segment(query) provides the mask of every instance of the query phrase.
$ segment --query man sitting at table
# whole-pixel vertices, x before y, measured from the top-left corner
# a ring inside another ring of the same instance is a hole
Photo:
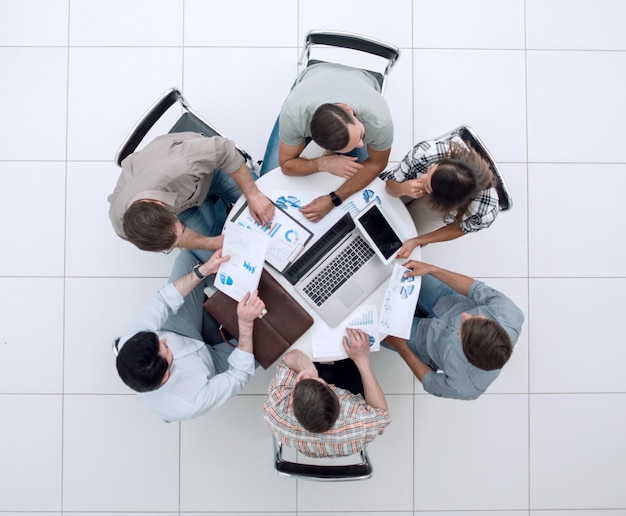
[[[274,205],[257,188],[252,174],[232,141],[219,136],[207,137],[191,132],[165,134],[156,138],[143,149],[130,155],[122,161],[122,171],[114,191],[108,198],[110,205],[109,215],[116,233],[142,250],[169,252],[176,247],[192,249],[199,260],[206,261],[214,250],[221,248],[223,239],[220,234],[227,216],[227,207],[244,194],[254,218],[260,223],[268,224],[273,217]]]
[[[241,391],[255,371],[255,362],[253,354],[253,323],[264,309],[264,304],[256,292],[246,294],[237,307],[239,338],[237,348],[226,341],[208,345],[204,342],[204,292],[208,277],[216,272],[220,264],[227,260],[218,249],[206,263],[199,264],[190,251],[184,249],[175,260],[169,283],[160,289],[154,297],[131,323],[117,343],[118,353],[116,364],[118,374],[127,386],[136,391],[143,400],[166,421],[175,421],[197,417],[217,408]]]
[[[421,315],[414,318],[409,341],[389,335],[384,341],[387,346],[395,349],[422,383],[425,391],[440,397],[468,400],[477,399],[496,378],[512,354],[513,346],[519,337],[524,318],[522,313],[509,298],[496,290],[470,277],[417,261],[411,260],[404,265],[409,271],[404,276],[423,276],[416,312]]]
[[[332,63],[319,63],[307,67],[300,75],[284,103],[268,144],[261,171],[261,175],[279,166],[286,175],[305,176],[324,170],[347,180],[335,191],[317,198],[302,208],[303,215],[313,222],[319,221],[335,206],[370,183],[387,165],[393,140],[393,124],[388,106],[381,94],[379,82],[369,73],[359,69]],[[311,139],[326,151],[323,156],[313,159],[306,159],[300,155]]]
[[[309,457],[325,457],[346,456],[359,453],[363,447],[383,431],[390,422],[390,416],[384,395],[374,375],[369,358],[369,336],[361,330],[349,328],[343,340],[344,348],[360,373],[364,394],[354,394],[347,390],[328,383],[320,377],[314,364],[309,357],[299,350],[294,350],[286,354],[280,363],[275,377],[267,392],[269,396],[264,405],[264,418],[271,432],[285,445],[294,447]]]

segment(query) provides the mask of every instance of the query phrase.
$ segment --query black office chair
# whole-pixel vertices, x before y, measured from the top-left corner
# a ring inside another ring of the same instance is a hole
[[[327,459],[324,464],[307,464],[285,460],[282,455],[282,443],[272,434],[273,447],[274,449],[274,467],[279,476],[288,477],[292,477],[315,481],[326,481],[330,482],[339,481],[349,481],[364,480],[373,476],[373,467],[365,447],[360,452],[361,461],[353,464],[327,464],[326,462],[339,460],[337,459]]]
[[[378,56],[387,60],[386,66],[383,72],[377,72],[369,70],[365,70],[376,78],[381,88],[381,94],[383,94],[388,75],[400,55],[400,51],[398,47],[378,40],[357,34],[352,33],[320,30],[313,30],[308,32],[305,38],[305,42],[299,62],[305,68],[313,64],[319,63],[325,61],[315,60],[310,58],[312,48],[316,46],[331,46],[351,49]]]
[[[192,109],[178,89],[170,88],[163,93],[157,101],[153,104],[132,129],[120,147],[115,157],[115,161],[119,167],[126,157],[134,152],[148,132],[154,125],[169,109],[174,103],[179,102],[183,109],[183,114],[169,131],[171,133],[191,131],[201,134],[207,137],[224,135],[206,121]],[[254,163],[250,155],[238,146],[237,149],[246,161],[250,169],[254,171]]]
[[[437,138],[437,140],[451,139],[458,136],[468,147],[476,151],[489,165],[492,172],[497,179],[496,189],[499,199],[499,207],[501,211],[509,210],[513,205],[513,201],[502,174],[496,162],[485,145],[472,128],[468,126],[462,125]]]

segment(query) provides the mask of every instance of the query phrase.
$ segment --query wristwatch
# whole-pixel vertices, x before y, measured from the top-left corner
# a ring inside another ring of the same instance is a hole
[[[332,202],[334,206],[338,206],[342,204],[342,200],[334,191],[329,193]]]
[[[204,281],[208,276],[205,276],[200,272],[199,267],[203,264],[198,264],[193,267],[193,271],[200,280]]]

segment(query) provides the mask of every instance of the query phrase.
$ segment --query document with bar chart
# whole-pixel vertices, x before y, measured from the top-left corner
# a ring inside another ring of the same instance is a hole
[[[225,227],[224,242],[222,250],[223,256],[230,256],[229,260],[220,264],[214,280],[214,287],[239,302],[247,292],[252,292],[258,287],[263,268],[264,259],[268,243],[268,239],[265,235],[249,231],[231,222],[227,222]]]
[[[313,233],[279,207],[276,206],[273,220],[269,226],[264,226],[254,221],[246,203],[230,220],[239,226],[267,236],[269,240],[265,261],[281,273],[289,264],[294,261],[312,237]]]
[[[362,305],[354,311],[341,323],[337,327],[332,328],[320,317],[315,313],[311,313],[315,321],[312,330],[312,352],[314,360],[342,359],[348,356],[343,347],[343,337],[347,336],[346,329],[347,327],[360,329],[369,335],[370,343],[370,351],[380,351],[380,344],[378,336],[378,324],[377,309],[376,305]]]

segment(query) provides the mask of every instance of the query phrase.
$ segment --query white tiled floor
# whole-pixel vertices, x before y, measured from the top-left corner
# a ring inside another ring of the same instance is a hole
[[[0,293],[0,515],[124,515],[329,514],[509,516],[614,516],[626,514],[626,341],[623,320],[626,261],[623,196],[626,186],[626,152],[622,128],[626,107],[626,2],[617,0],[289,0],[0,0],[0,64],[1,70],[0,181],[3,186]],[[261,406],[272,371],[260,372],[241,395],[210,416],[181,424],[163,424],[117,379],[108,343],[169,273],[172,257],[142,253],[115,237],[108,222],[106,198],[118,176],[112,157],[129,128],[162,90],[173,85],[182,87],[193,106],[260,160],[272,124],[296,72],[296,61],[304,33],[313,27],[361,32],[399,45],[403,51],[386,92],[397,129],[392,159],[398,161],[413,143],[467,122],[479,132],[502,165],[516,205],[501,215],[491,229],[458,241],[426,247],[424,259],[484,279],[512,297],[528,317],[511,363],[488,393],[475,402],[456,402],[427,396],[397,356],[385,349],[372,358],[391,407],[393,424],[369,449],[377,471],[370,481],[345,485],[314,484],[279,478],[272,473],[269,437],[261,421]]]

